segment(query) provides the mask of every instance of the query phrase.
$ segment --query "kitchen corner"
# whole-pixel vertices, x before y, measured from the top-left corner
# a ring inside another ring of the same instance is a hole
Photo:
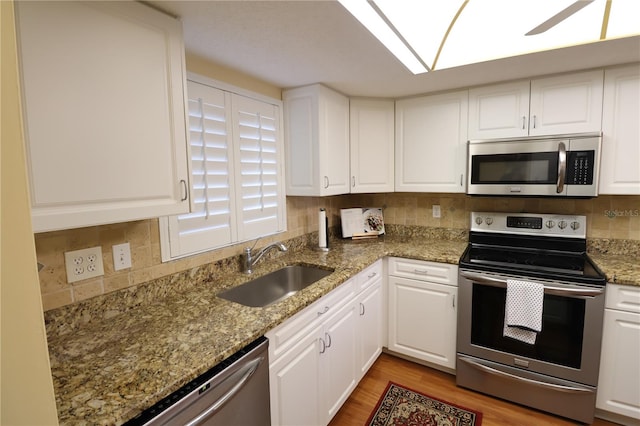
[[[330,252],[319,252],[312,249],[314,233],[286,241],[289,253],[275,253],[257,265],[253,276],[258,277],[286,265],[307,264],[336,269],[332,274],[283,301],[264,308],[246,307],[215,297],[221,290],[241,284],[250,279],[239,271],[239,261],[236,256],[148,283],[88,300],[82,303],[45,312],[52,369],[60,424],[89,422],[96,424],[118,424],[126,421],[218,363],[332,290],[380,258],[391,256],[453,264],[457,264],[466,244],[467,231],[390,225],[385,236],[373,241],[355,241],[332,238]],[[590,245],[598,264],[611,280],[614,275],[619,283],[640,286],[637,244],[629,246],[598,241]],[[620,250],[632,250],[625,255]]]
[[[417,227],[397,227],[390,226],[391,234],[374,241],[357,242],[334,240],[330,251],[326,253],[309,248],[309,235],[288,241],[289,253],[275,256],[258,264],[253,275],[257,277],[289,264],[312,264],[336,269],[332,274],[286,300],[264,308],[251,308],[225,301],[215,296],[220,290],[248,281],[247,276],[239,272],[237,258],[206,265],[154,282],[91,299],[82,303],[49,311],[45,315],[60,424],[87,422],[102,424],[120,424],[210,368],[333,289],[378,259],[389,255],[456,264],[466,244],[460,231],[427,230]]]

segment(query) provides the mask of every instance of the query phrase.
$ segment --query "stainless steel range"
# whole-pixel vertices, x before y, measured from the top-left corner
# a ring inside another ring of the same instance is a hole
[[[459,295],[457,353],[457,385],[586,423],[593,422],[600,357],[606,277],[586,254],[586,216],[534,214],[484,213],[473,212],[471,218],[469,244],[459,263]]]

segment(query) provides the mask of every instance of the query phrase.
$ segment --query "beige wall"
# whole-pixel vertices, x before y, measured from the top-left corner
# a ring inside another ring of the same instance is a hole
[[[149,280],[224,258],[240,254],[246,243],[162,264],[160,255],[158,220],[149,220],[73,230],[36,234],[37,259],[47,266],[40,272],[43,303],[46,310],[77,302],[95,296],[145,282]],[[590,200],[520,199],[508,198],[478,198],[468,197],[463,194],[429,194],[391,193],[389,194],[347,195],[322,198],[318,197],[287,197],[287,232],[261,241],[259,245],[278,239],[284,240],[306,234],[317,230],[317,210],[322,207],[328,210],[331,226],[338,225],[339,208],[373,206],[384,207],[385,222],[391,224],[468,229],[469,211],[494,211],[581,214],[588,216],[588,238],[640,239],[640,196],[603,196]],[[102,246],[105,276],[72,284],[66,283],[63,252],[98,245]],[[132,268],[114,273],[111,245],[130,242],[132,251]],[[442,215],[440,219],[432,219],[431,208],[433,204],[441,205]],[[618,215],[606,214],[617,211]]]
[[[0,202],[0,261],[1,314],[0,353],[0,425],[57,425],[57,415],[49,362],[47,345],[37,272],[36,260],[27,193],[27,185],[18,86],[13,6],[12,1],[0,1],[1,37],[1,101]]]

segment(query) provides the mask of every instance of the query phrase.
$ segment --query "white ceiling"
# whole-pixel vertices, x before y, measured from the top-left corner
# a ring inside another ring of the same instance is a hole
[[[395,98],[482,84],[611,65],[640,61],[640,36],[567,48],[413,75],[335,0],[314,1],[310,0],[287,1],[273,0],[251,1],[246,0],[224,1],[156,1],[147,2],[180,18],[183,22],[186,50],[193,54],[260,79],[281,88],[289,88],[315,83],[322,83],[350,96],[387,97]]]

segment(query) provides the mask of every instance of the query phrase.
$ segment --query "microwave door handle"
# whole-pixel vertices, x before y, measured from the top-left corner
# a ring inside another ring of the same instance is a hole
[[[562,193],[564,189],[564,185],[566,174],[566,147],[564,142],[560,142],[558,146],[558,169],[557,186],[556,191],[558,194]]]

